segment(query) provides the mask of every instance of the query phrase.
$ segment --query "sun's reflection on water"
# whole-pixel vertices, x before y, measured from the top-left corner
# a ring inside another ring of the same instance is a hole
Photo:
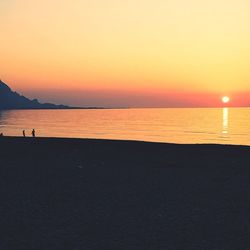
[[[223,128],[222,133],[224,134],[228,134],[229,122],[229,109],[227,108],[223,108]]]

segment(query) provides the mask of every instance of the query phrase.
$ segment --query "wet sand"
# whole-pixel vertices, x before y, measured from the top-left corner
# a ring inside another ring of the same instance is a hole
[[[68,250],[75,249],[102,249],[107,250],[126,249],[165,249],[250,249],[250,147],[214,145],[182,145],[125,141],[29,138],[2,137],[0,141],[0,190],[1,194],[0,213],[0,249],[6,250],[25,249]]]

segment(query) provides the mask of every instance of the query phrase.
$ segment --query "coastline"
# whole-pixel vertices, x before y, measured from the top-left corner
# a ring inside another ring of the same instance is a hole
[[[86,139],[42,138],[0,137],[0,147],[1,223],[1,249],[139,249],[247,249],[250,243],[249,237],[250,229],[248,222],[250,218],[250,171],[249,167],[250,157],[250,146],[204,144],[192,144],[188,145],[129,141]]]

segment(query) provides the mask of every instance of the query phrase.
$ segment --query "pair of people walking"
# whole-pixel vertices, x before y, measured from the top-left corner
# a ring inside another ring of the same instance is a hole
[[[35,129],[33,129],[31,133],[32,137],[35,137],[36,136],[35,131]],[[26,137],[26,133],[24,129],[23,132],[23,137]]]

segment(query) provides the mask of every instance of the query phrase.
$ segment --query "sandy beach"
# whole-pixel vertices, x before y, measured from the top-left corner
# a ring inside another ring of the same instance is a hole
[[[250,146],[200,145],[185,145],[103,140],[71,139],[2,137],[0,141],[0,183],[1,187],[0,220],[0,249],[6,250],[25,249],[68,250],[75,249],[115,249],[155,249],[159,250],[172,249],[250,249],[250,194]]]

